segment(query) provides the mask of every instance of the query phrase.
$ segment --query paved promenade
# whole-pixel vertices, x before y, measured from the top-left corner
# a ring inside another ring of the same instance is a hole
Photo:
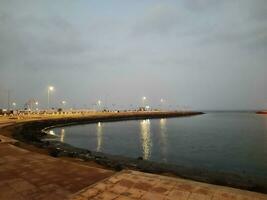
[[[108,179],[99,182],[79,192],[71,197],[70,200],[119,200],[267,200],[267,195],[236,189],[197,182],[182,179],[144,173],[133,171],[123,171],[116,174]]]
[[[27,151],[11,144],[15,140],[8,140],[7,138],[0,136],[0,200],[60,200],[68,198],[70,195],[75,193],[92,184],[112,175],[114,172],[98,168],[90,167],[63,160],[40,154]]]
[[[23,149],[15,145],[17,141],[1,135],[1,127],[11,122],[7,121],[4,123],[0,124],[0,200],[62,200],[66,199],[71,200],[85,200],[89,199],[94,200],[162,200],[267,200],[267,195],[263,194],[208,184],[181,179],[132,171],[115,172],[94,167],[90,167],[82,164],[64,160],[60,158],[55,158]]]

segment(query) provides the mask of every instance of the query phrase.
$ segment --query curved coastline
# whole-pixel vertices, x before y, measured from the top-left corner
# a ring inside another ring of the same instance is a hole
[[[108,168],[116,170],[129,169],[158,174],[167,174],[193,180],[205,182],[213,184],[228,186],[243,189],[260,192],[267,193],[267,186],[264,181],[255,182],[253,178],[238,174],[214,171],[208,171],[204,169],[197,169],[193,167],[191,168],[163,163],[158,163],[144,160],[141,158],[132,158],[121,156],[110,155],[105,153],[96,152],[79,148],[57,141],[49,141],[45,140],[48,136],[46,131],[52,128],[100,122],[106,122],[128,120],[134,120],[152,118],[181,117],[187,117],[195,115],[204,114],[200,112],[155,112],[139,113],[117,113],[87,116],[78,118],[65,118],[40,120],[17,124],[15,130],[12,134],[14,138],[27,143],[35,145],[35,146],[47,149],[50,155],[56,157],[71,157],[80,159],[84,161],[95,161],[96,163]]]

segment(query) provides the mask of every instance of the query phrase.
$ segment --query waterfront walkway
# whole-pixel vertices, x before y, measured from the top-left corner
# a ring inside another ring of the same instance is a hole
[[[70,198],[72,200],[88,200],[86,199],[95,200],[142,200],[267,200],[267,195],[236,189],[208,184],[176,178],[173,178],[164,176],[145,173],[134,171],[122,171],[105,180],[99,182],[77,193]]]
[[[84,165],[77,161],[77,163],[29,151],[19,147],[16,140],[1,136],[1,127],[8,124],[0,124],[0,200],[59,200],[69,199],[70,200],[85,200],[89,199],[94,200],[162,200],[267,200],[267,195],[263,194],[208,184],[182,179],[150,174],[128,170],[116,173],[112,171]]]
[[[50,200],[60,200],[65,199],[71,195],[90,185],[110,176],[115,172],[98,168],[90,167],[61,159],[58,159],[45,155],[28,151],[13,145],[8,142],[6,138],[0,137],[2,144],[0,141],[0,200],[40,200],[45,199]]]

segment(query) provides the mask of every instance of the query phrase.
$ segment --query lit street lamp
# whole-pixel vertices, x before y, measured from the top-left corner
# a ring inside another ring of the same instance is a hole
[[[65,108],[65,106],[67,102],[64,100],[61,102],[63,108]]]
[[[161,107],[161,111],[163,109],[163,105],[165,100],[162,98],[160,99]]]
[[[97,103],[98,107],[99,105],[99,110],[101,110],[101,102],[102,104],[101,100],[98,100]]]
[[[143,107],[145,107],[145,102],[147,98],[145,96],[143,97],[142,98]]]
[[[15,110],[16,106],[16,103],[14,102],[13,101],[12,105],[14,108]]]
[[[54,87],[53,86],[49,86],[48,89],[48,110],[50,107],[50,92],[54,91]]]
[[[35,101],[36,110],[38,110],[38,108],[39,102],[37,101]]]

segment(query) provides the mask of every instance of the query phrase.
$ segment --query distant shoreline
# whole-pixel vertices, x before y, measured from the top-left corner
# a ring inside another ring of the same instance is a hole
[[[267,114],[267,111],[257,111],[259,112],[255,112],[258,114]]]

